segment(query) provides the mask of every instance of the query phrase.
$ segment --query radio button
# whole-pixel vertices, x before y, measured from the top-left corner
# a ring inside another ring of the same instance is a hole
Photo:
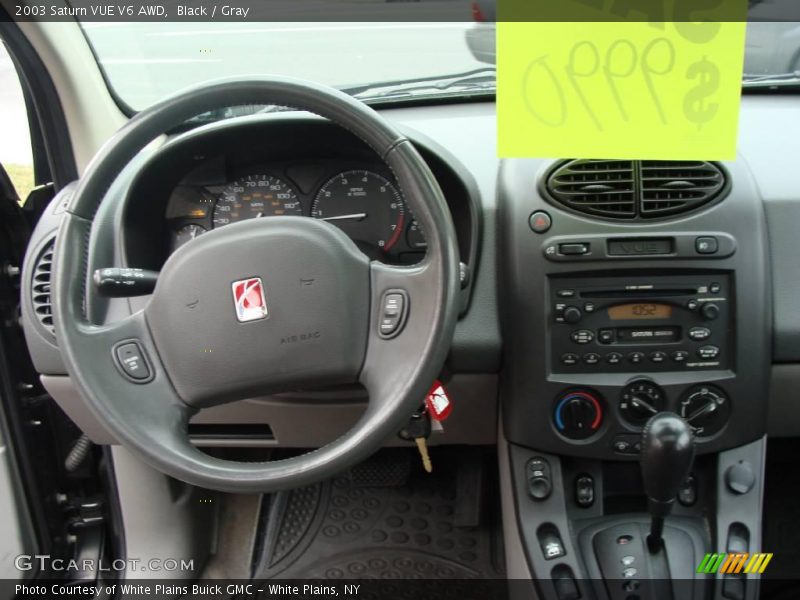
[[[665,361],[667,357],[666,353],[662,351],[655,351],[650,353],[649,357],[651,362],[656,363],[661,363]]]
[[[622,353],[616,352],[611,352],[606,355],[605,359],[608,364],[614,364],[614,365],[618,364],[622,361],[623,357]]]
[[[689,310],[693,310],[692,311],[697,309],[699,305],[698,301],[695,299],[691,299],[687,301],[686,306]]]
[[[675,362],[681,363],[685,362],[688,358],[689,354],[687,351],[681,350],[677,350],[672,353],[672,360]]]
[[[703,327],[694,327],[689,330],[688,334],[689,338],[695,341],[703,341],[709,338],[712,332],[707,328]]]
[[[713,294],[717,294],[720,293],[721,289],[721,284],[718,282],[712,282],[709,286],[709,292]]]
[[[628,354],[628,361],[634,364],[639,364],[643,362],[645,358],[645,354],[641,352],[632,352]]]
[[[698,356],[703,359],[715,359],[719,356],[720,350],[717,346],[709,345],[698,348],[697,353]]]
[[[572,366],[578,363],[580,357],[574,353],[564,353],[560,359],[562,364]]]
[[[600,329],[598,332],[598,342],[606,344],[613,343],[615,339],[615,330],[611,329]]]
[[[583,308],[586,313],[590,313],[594,312],[596,307],[594,303],[588,302],[584,304]]]
[[[583,356],[583,361],[587,364],[592,365],[597,364],[600,360],[600,355],[596,353],[588,353]]]
[[[556,292],[557,297],[562,298],[571,298],[575,297],[576,293],[574,289],[561,289]]]
[[[589,330],[576,330],[571,332],[570,336],[573,342],[579,344],[587,344],[591,342],[594,338],[594,333]]]

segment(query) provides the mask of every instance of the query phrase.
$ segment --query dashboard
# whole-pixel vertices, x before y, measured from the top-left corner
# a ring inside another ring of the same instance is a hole
[[[472,273],[462,295],[462,310],[447,364],[452,386],[464,399],[452,418],[446,436],[463,433],[462,441],[493,440],[496,431],[493,407],[501,398],[508,440],[568,455],[630,460],[616,449],[617,437],[638,435],[640,415],[629,411],[623,397],[630,384],[649,380],[659,388],[653,398],[678,411],[704,381],[723,394],[732,413],[708,425],[702,452],[714,452],[748,440],[763,429],[767,388],[772,388],[768,429],[788,435],[800,430],[800,415],[791,399],[800,377],[800,318],[796,306],[800,275],[795,249],[799,206],[793,158],[800,150],[800,137],[793,127],[777,128],[775,122],[794,123],[800,114],[794,97],[748,95],[743,99],[739,159],[721,164],[730,188],[721,199],[697,212],[661,219],[629,222],[579,214],[547,197],[542,184],[561,162],[551,159],[499,161],[494,154],[495,106],[489,103],[387,110],[382,113],[407,132],[435,174],[453,216],[461,259]],[[348,133],[310,116],[282,114],[231,120],[168,138],[160,147],[143,152],[109,192],[127,197],[117,212],[97,216],[106,227],[127,220],[125,239],[91,259],[91,266],[126,265],[158,270],[175,249],[231,219],[297,212],[308,218],[368,213],[369,218],[335,220],[371,257],[393,263],[415,262],[424,250],[403,196],[395,207],[394,181],[369,149]],[[286,402],[267,399],[242,405],[240,412],[202,411],[206,424],[268,422],[278,444],[309,444],[296,438]],[[556,415],[566,394],[576,390],[593,391],[604,414],[597,432],[583,439],[558,426]],[[34,362],[51,388],[67,381],[55,338],[31,318],[25,329]],[[61,213],[58,204],[43,217],[31,242],[26,272],[34,274],[57,230]],[[100,316],[123,314],[146,303],[146,296],[97,308]],[[713,257],[697,253],[697,237],[714,236],[721,246]],[[713,321],[691,307],[692,300],[716,304],[721,311]],[[547,232],[536,233],[530,216],[544,210],[552,221]],[[368,180],[353,195],[353,180],[342,183],[343,172]],[[751,356],[756,341],[769,364],[755,364]],[[72,416],[81,421],[80,400],[73,397]],[[608,328],[618,337],[607,342],[597,336]],[[329,193],[348,202],[325,206]],[[562,253],[587,247],[587,254]],[[371,221],[377,205],[383,217]],[[31,303],[25,314],[37,314]]]

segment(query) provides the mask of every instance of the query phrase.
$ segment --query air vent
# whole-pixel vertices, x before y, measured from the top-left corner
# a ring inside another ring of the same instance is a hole
[[[572,160],[564,164],[551,174],[547,182],[548,189],[555,199],[566,206],[583,213],[607,217],[624,218],[633,218],[636,214],[634,161],[588,160]]]
[[[44,247],[35,263],[31,284],[31,291],[33,311],[37,321],[51,336],[55,337],[55,330],[53,321],[51,295],[51,281],[54,245],[55,240],[51,239]]]
[[[653,218],[692,211],[709,202],[719,194],[725,183],[725,177],[721,170],[711,163],[699,161],[670,162],[666,161],[642,161],[641,166],[641,202],[640,213],[643,218]]]
[[[711,163],[699,161],[648,161],[592,160],[579,159],[566,161],[553,170],[545,182],[551,199],[573,210],[586,214],[608,218],[628,220],[654,219],[693,211],[719,197],[725,187],[725,174],[719,167]]]

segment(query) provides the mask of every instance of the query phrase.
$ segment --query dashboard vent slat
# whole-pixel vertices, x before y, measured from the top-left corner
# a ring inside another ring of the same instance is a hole
[[[716,164],[703,161],[640,161],[576,159],[565,161],[550,173],[544,185],[551,199],[577,212],[606,218],[630,220],[647,220],[691,212],[718,198],[726,187],[726,175]]]
[[[50,336],[55,337],[55,329],[53,320],[51,294],[51,281],[55,240],[51,239],[44,247],[36,261],[34,266],[31,283],[31,298],[34,315],[40,325]]]
[[[640,213],[643,218],[657,217],[688,212],[696,209],[712,200],[723,188],[725,180],[722,170],[710,163],[699,161],[680,161],[673,163],[661,161],[642,161],[641,166],[641,177],[642,185]]]
[[[597,160],[574,160],[566,163],[552,173],[547,182],[548,189],[554,198],[566,206],[578,211],[593,215],[618,218],[635,218],[635,177],[633,161]]]

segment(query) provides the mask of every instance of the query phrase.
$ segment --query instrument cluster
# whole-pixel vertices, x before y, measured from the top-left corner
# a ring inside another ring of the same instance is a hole
[[[272,164],[255,167],[230,169],[226,164],[210,164],[190,174],[174,188],[167,205],[167,214],[170,252],[211,230],[248,219],[288,216],[302,216],[324,220],[340,228],[372,259],[395,264],[413,264],[424,256],[426,241],[390,172],[384,166],[373,164],[344,164],[337,160],[305,163]]]

